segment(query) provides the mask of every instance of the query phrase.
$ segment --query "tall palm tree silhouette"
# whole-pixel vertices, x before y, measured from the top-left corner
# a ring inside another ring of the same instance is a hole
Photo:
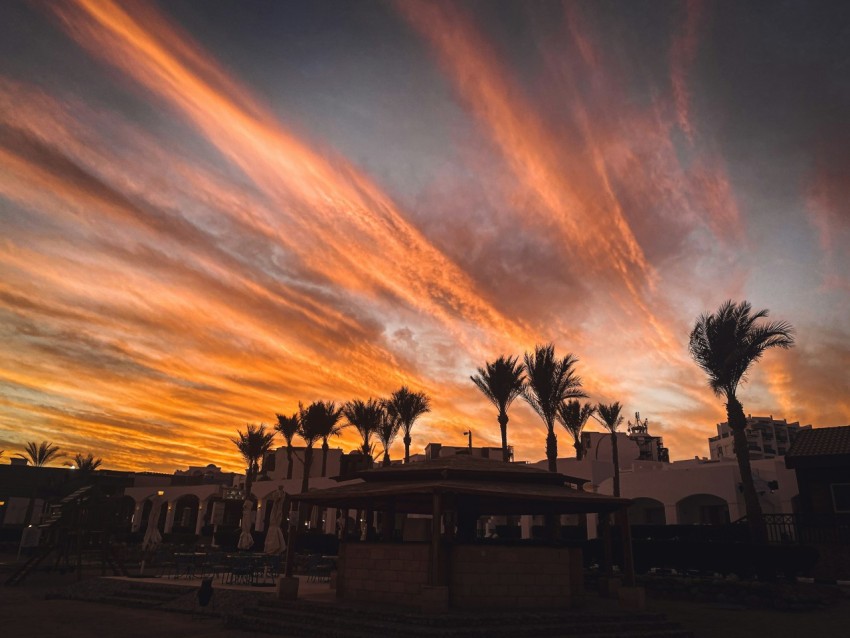
[[[404,433],[403,440],[405,448],[404,462],[409,464],[409,452],[411,441],[411,431],[416,420],[423,414],[430,412],[430,402],[427,396],[421,392],[411,392],[405,385],[393,393],[390,398],[384,401],[384,407],[389,417],[396,422]]]
[[[237,437],[232,440],[247,465],[245,487],[245,501],[253,500],[251,489],[259,471],[259,463],[271,449],[275,434],[274,430],[267,430],[266,425],[262,423],[258,426],[251,424],[247,424],[245,432],[237,431]]]
[[[527,383],[522,393],[523,397],[541,418],[547,428],[546,451],[549,471],[557,472],[557,438],[554,431],[554,426],[559,405],[564,401],[571,398],[583,398],[587,396],[581,389],[581,378],[575,375],[574,367],[578,360],[572,354],[568,354],[562,359],[556,358],[553,343],[543,346],[535,346],[534,352],[525,354],[524,359],[527,376]]]
[[[374,456],[374,445],[371,441],[371,437],[376,434],[378,428],[386,416],[382,401],[371,398],[367,401],[355,400],[347,402],[343,407],[343,414],[347,420],[360,434],[362,442],[360,448],[362,454],[372,460]]]
[[[318,440],[324,439],[332,434],[341,415],[341,411],[336,406],[334,402],[317,401],[305,407],[299,403],[299,425],[298,435],[305,441],[305,449],[303,465],[302,492],[307,493],[309,486],[309,480],[313,457],[313,447]]]
[[[287,479],[291,479],[293,474],[293,437],[297,434],[299,427],[298,413],[295,413],[290,416],[280,414],[276,414],[277,423],[274,429],[284,437],[287,448],[287,459],[288,463],[287,472]]]
[[[384,452],[382,466],[389,466],[391,463],[389,450],[401,427],[401,422],[393,417],[389,414],[385,414],[380,423],[375,433],[382,445]]]
[[[581,434],[588,420],[596,412],[596,407],[587,403],[582,403],[575,399],[563,402],[558,407],[557,418],[562,425],[572,437],[577,459],[580,460],[583,458],[583,451],[581,445]]]
[[[525,377],[522,364],[518,362],[518,357],[509,357],[501,356],[495,361],[486,363],[484,368],[477,368],[477,374],[469,377],[490,402],[498,408],[498,422],[500,427],[503,456],[503,461],[507,462],[511,459],[507,441],[507,426],[509,421],[507,410],[516,397],[520,396],[525,385]]]
[[[621,415],[622,407],[618,401],[610,404],[603,404],[601,403],[596,406],[596,411],[602,424],[611,435],[612,453],[612,461],[614,465],[614,496],[620,497],[620,472],[617,433],[617,429],[625,418]]]
[[[700,314],[690,335],[689,348],[691,356],[708,377],[709,386],[718,397],[724,397],[728,423],[733,435],[733,443],[741,477],[748,522],[753,539],[758,542],[766,542],[766,533],[760,504],[753,483],[746,432],[747,421],[743,407],[737,396],[738,385],[745,381],[749,367],[759,360],[768,349],[777,348],[787,349],[794,345],[793,328],[788,322],[758,322],[768,317],[768,309],[753,312],[750,302],[735,303],[730,300],[722,304],[714,314]]]

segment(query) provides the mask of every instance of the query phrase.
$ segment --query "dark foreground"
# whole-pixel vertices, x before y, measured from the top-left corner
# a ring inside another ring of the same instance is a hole
[[[129,594],[126,584],[119,587],[119,596],[107,602],[91,602],[103,588],[96,579],[89,579],[78,585],[73,575],[38,574],[19,587],[0,588],[0,616],[4,635],[18,638],[116,636],[131,638],[241,638],[257,631],[266,631],[285,636],[311,636],[310,626],[327,628],[330,617],[346,615],[329,612],[326,605],[319,604],[309,613],[299,612],[305,624],[296,631],[287,632],[286,625],[275,622],[275,618],[296,616],[296,610],[278,607],[273,595],[267,592],[226,592],[218,589],[219,604],[214,610],[197,608],[192,601],[194,588],[187,588],[182,596],[167,593],[171,584],[151,585],[148,590],[134,588],[129,600],[120,598]],[[594,620],[582,628],[578,619],[603,612],[610,607],[610,602],[589,594],[585,609],[576,611],[576,623],[563,618],[563,635],[550,624],[547,631],[539,633],[518,622],[514,630],[503,625],[498,634],[522,636],[526,635],[569,636],[596,635],[612,638],[621,635],[650,636],[679,636],[691,634],[696,638],[740,638],[758,636],[778,638],[812,635],[821,638],[844,638],[850,634],[850,600],[847,595],[827,609],[803,612],[743,609],[735,606],[652,599],[647,614],[622,620],[623,633],[631,625],[635,631],[622,634],[616,625],[607,626]],[[404,625],[405,616],[388,609],[381,635],[464,635],[439,622],[430,627]],[[80,599],[55,598],[58,591],[63,597],[78,591]],[[362,617],[381,617],[379,610],[363,612]],[[649,627],[660,614],[667,616],[664,623]],[[159,603],[158,596],[175,602]],[[488,633],[481,625],[482,635]]]

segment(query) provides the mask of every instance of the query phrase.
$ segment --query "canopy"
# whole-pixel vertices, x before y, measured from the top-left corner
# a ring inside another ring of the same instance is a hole
[[[431,514],[434,495],[440,495],[443,509],[474,509],[482,514],[501,515],[595,513],[612,512],[629,506],[630,500],[582,491],[570,485],[581,484],[584,480],[523,465],[468,457],[454,456],[402,466],[363,471],[356,474],[363,482],[353,482],[333,488],[316,490],[292,496],[293,500],[329,507],[394,511],[398,513]]]

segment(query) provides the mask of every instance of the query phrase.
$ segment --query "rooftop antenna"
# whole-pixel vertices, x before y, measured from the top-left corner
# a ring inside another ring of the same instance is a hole
[[[628,424],[628,431],[629,435],[642,434],[648,434],[648,419],[640,420],[640,412],[635,412],[635,422],[629,421]]]

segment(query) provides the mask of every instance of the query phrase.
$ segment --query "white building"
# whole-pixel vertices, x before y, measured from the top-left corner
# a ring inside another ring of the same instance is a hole
[[[751,460],[762,459],[768,459],[784,456],[800,430],[811,429],[811,425],[800,426],[799,422],[787,423],[785,419],[775,419],[771,416],[765,417],[748,415],[747,420],[746,432]],[[735,459],[732,431],[727,422],[717,424],[717,435],[708,439],[711,459],[716,460],[727,458]]]
[[[245,474],[222,473],[214,464],[175,471],[174,476],[160,475],[158,481],[145,480],[144,484],[124,489],[124,494],[135,502],[131,528],[133,532],[142,530],[150,519],[151,508],[160,506],[159,526],[163,533],[200,534],[206,526],[235,526],[240,524],[243,513]],[[288,466],[286,448],[282,447],[267,455],[260,478],[253,483],[251,491],[257,500],[252,513],[254,531],[263,532],[268,524],[272,502],[278,489],[291,494],[301,492],[303,470],[304,448],[293,448],[293,478],[287,479]],[[321,476],[322,464],[322,449],[314,447],[310,475],[310,490],[340,485],[329,477],[339,475],[342,450],[328,449],[325,478]],[[335,531],[335,512],[322,513],[317,511],[310,525],[331,533]]]

